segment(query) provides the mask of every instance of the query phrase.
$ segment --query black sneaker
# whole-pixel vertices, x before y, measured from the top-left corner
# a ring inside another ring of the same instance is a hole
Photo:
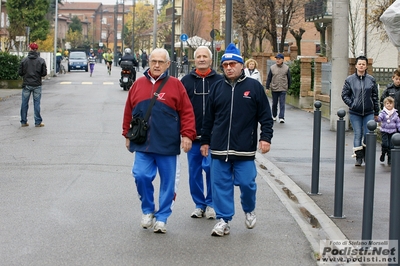
[[[355,166],[361,166],[362,164],[363,159],[361,158],[356,158],[356,161]]]
[[[380,157],[380,162],[384,162],[385,160],[385,153],[382,153]]]

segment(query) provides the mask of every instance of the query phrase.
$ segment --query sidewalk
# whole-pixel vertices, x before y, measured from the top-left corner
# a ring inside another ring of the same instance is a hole
[[[355,159],[351,157],[352,153],[353,131],[345,132],[345,149],[343,213],[344,219],[332,218],[334,210],[335,179],[336,145],[336,132],[330,131],[329,120],[322,118],[321,133],[321,146],[319,180],[319,195],[307,195],[311,188],[313,138],[313,113],[301,110],[287,105],[285,117],[286,123],[282,124],[275,122],[274,129],[274,136],[272,140],[271,150],[266,156],[258,156],[257,160],[261,163],[260,158],[266,162],[271,182],[280,189],[288,187],[298,200],[296,205],[297,213],[304,213],[303,206],[312,214],[311,218],[303,215],[302,220],[312,225],[307,228],[323,239],[328,235],[330,240],[334,237],[342,237],[341,232],[350,240],[360,240],[362,235],[363,205],[365,166],[359,167],[354,166]],[[374,210],[372,239],[388,239],[389,233],[390,167],[379,161],[380,149],[381,144],[377,143],[375,181]],[[320,223],[321,229],[312,228],[316,223]]]

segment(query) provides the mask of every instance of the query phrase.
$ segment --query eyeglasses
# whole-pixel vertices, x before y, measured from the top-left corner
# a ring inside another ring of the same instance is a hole
[[[223,68],[226,69],[227,69],[229,65],[232,69],[233,68],[239,63],[234,61],[232,62],[224,62],[222,65]]]
[[[152,60],[149,62],[153,65],[157,65],[155,64],[162,65],[166,63],[166,61],[158,60]]]

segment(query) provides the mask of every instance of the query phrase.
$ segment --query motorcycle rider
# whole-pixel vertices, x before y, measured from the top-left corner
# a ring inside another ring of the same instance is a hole
[[[138,63],[134,55],[131,54],[131,49],[129,48],[124,49],[125,55],[121,57],[121,58],[119,61],[119,65],[120,65],[122,61],[131,61],[133,64],[131,68],[131,76],[132,82],[135,82],[136,78],[136,71],[135,67],[138,66]],[[121,83],[121,80],[120,81]]]

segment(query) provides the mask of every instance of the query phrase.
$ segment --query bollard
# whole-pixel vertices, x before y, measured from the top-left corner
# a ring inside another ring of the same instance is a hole
[[[314,110],[314,115],[313,138],[313,143],[312,166],[312,171],[311,192],[308,194],[316,195],[320,195],[319,190],[319,182],[320,160],[320,150],[321,128],[321,111],[320,109],[322,105],[320,101],[316,101],[314,104],[316,110]]]
[[[335,177],[335,187],[334,210],[334,215],[330,218],[346,218],[342,213],[343,205],[343,196],[344,174],[344,161],[345,149],[344,151],[345,145],[345,120],[343,119],[346,114],[346,110],[340,109],[337,113],[339,119],[337,122],[337,127],[336,150],[336,154]]]
[[[389,240],[400,240],[400,230],[399,226],[400,222],[400,166],[400,133],[395,133],[392,137],[392,142],[394,147],[391,151],[392,164],[391,165],[391,176],[390,199],[390,208],[389,229]]]
[[[363,209],[362,232],[362,240],[372,240],[372,227],[373,215],[374,195],[375,173],[376,144],[376,136],[375,131],[377,124],[373,119],[367,122],[367,127],[369,131],[366,135],[366,143],[365,166],[364,193]]]

